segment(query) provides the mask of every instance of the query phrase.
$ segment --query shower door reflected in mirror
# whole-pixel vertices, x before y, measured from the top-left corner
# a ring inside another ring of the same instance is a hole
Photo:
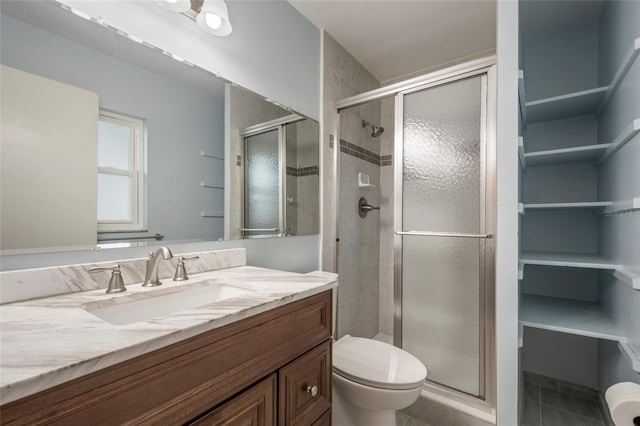
[[[282,159],[283,153],[282,144],[281,125],[277,128],[244,137],[245,177],[244,216],[244,225],[241,231],[244,238],[252,238],[269,237],[280,234],[284,226],[284,221],[282,197],[284,179],[283,174]]]
[[[317,123],[294,114],[246,128],[242,134],[243,140],[244,176],[242,225],[239,230],[242,238],[258,238],[297,235],[318,230],[318,217],[316,213],[319,202],[316,189],[318,185],[319,171],[317,164],[317,149],[314,148],[318,130]]]
[[[402,259],[396,265],[396,282],[401,284],[401,318],[396,319],[396,342],[420,359],[428,368],[428,381],[485,400],[486,351],[491,334],[487,327],[487,296],[490,243],[487,207],[492,202],[487,175],[487,73],[440,85],[410,90],[398,95],[397,112],[402,118],[402,141],[396,148],[395,176],[397,200],[396,207],[396,259]]]

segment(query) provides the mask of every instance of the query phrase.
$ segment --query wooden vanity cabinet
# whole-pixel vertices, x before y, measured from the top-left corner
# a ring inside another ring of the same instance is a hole
[[[39,425],[48,424],[71,425],[181,425],[186,424],[199,425],[322,426],[331,424],[331,291],[327,291],[224,326],[13,402],[0,406],[0,423],[4,425]]]

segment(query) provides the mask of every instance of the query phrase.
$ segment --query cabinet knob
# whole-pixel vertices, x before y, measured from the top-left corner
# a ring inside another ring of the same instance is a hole
[[[318,393],[318,387],[316,386],[307,386],[306,391],[309,394],[313,397],[315,397]]]

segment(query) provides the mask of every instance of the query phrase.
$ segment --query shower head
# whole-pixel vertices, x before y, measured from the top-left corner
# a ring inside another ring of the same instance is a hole
[[[364,120],[362,120],[362,127],[370,126],[372,128],[372,132],[371,137],[375,138],[379,136],[384,132],[384,128],[380,126],[377,126],[371,123]]]

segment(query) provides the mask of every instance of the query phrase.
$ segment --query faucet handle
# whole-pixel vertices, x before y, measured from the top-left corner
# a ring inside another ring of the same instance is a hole
[[[175,275],[174,276],[173,281],[184,281],[189,279],[187,275],[186,269],[184,263],[185,260],[199,259],[199,256],[192,256],[188,257],[180,256],[178,259],[178,263],[176,269]]]
[[[89,268],[89,272],[93,273],[110,270],[112,271],[112,273],[106,293],[117,293],[126,291],[121,273],[119,264],[115,264],[107,267],[93,267]]]

